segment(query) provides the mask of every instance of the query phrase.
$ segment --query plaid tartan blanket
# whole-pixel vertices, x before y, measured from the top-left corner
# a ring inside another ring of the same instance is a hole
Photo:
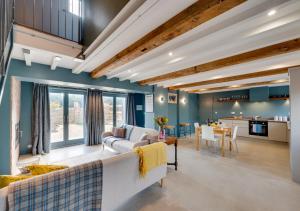
[[[77,210],[79,211],[92,210],[96,211],[101,210],[102,196],[102,183],[103,169],[102,160],[96,161],[58,171],[24,180],[13,183],[9,185],[8,196],[8,202],[9,210],[14,211],[24,210],[33,211],[44,211]]]

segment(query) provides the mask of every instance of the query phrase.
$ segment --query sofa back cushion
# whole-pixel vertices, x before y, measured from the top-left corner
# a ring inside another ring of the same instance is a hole
[[[131,134],[134,127],[135,126],[125,124],[121,127],[126,129],[125,135],[125,139],[128,140],[130,139]]]
[[[118,128],[114,127],[113,130],[113,136],[119,138],[125,138],[126,132],[126,128]]]
[[[142,140],[143,139],[143,140],[146,138],[141,138],[146,134],[147,135],[154,135],[159,133],[155,130],[150,128],[134,127],[132,131],[130,136],[129,141],[133,142],[137,142]]]

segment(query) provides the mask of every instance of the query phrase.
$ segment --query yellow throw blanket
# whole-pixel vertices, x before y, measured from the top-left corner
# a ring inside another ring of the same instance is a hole
[[[151,144],[135,148],[135,152],[139,155],[139,167],[140,175],[144,177],[150,170],[161,165],[163,165],[167,163],[166,146],[167,145],[161,142]]]

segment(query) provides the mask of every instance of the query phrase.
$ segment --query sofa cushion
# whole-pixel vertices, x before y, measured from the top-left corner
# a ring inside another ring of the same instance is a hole
[[[126,129],[125,135],[125,139],[127,140],[130,140],[130,138],[132,131],[134,127],[135,126],[125,124],[121,127]]]
[[[118,128],[114,127],[113,130],[113,136],[119,138],[125,138],[126,130],[126,128]]]
[[[111,147],[113,147],[115,142],[117,142],[121,140],[123,140],[129,142],[127,140],[120,138],[119,138],[112,136],[107,136],[109,137],[105,137],[103,140],[103,142],[107,145]]]
[[[113,149],[114,149],[119,152],[122,153],[124,153],[132,151],[134,147],[135,143],[127,141],[128,140],[120,140],[113,143]]]
[[[136,127],[134,127],[129,140],[132,142],[135,142],[140,141],[142,136],[146,133],[148,135],[155,135],[159,133],[156,130],[148,128]]]

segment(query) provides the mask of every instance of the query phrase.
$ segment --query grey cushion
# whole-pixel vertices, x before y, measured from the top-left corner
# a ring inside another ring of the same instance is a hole
[[[126,140],[130,140],[130,138],[132,131],[134,127],[135,126],[125,124],[121,127],[126,128],[126,133],[125,138]]]
[[[115,137],[113,136],[108,136],[109,137],[105,137],[103,140],[103,142],[107,145],[111,147],[113,147],[114,143],[121,140],[125,140],[124,139]]]

